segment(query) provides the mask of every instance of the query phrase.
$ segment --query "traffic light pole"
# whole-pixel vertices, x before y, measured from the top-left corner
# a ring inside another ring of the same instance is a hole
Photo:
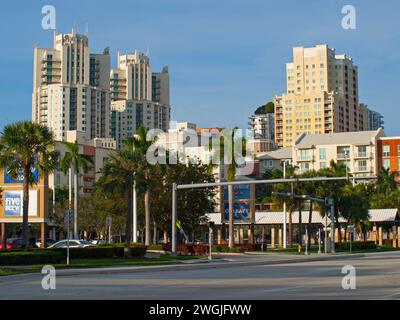
[[[172,188],[172,234],[171,236],[172,240],[172,244],[171,251],[172,255],[176,255],[177,253],[177,248],[176,243],[177,243],[176,239],[177,231],[176,227],[177,211],[177,184],[175,183],[173,183]]]

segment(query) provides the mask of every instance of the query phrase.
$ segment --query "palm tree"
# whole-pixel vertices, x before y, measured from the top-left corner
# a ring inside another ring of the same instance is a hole
[[[126,149],[135,150],[135,152],[137,159],[135,175],[136,175],[136,184],[139,191],[144,192],[144,199],[145,221],[145,244],[146,246],[150,245],[151,238],[150,231],[151,212],[150,209],[150,191],[153,183],[152,176],[152,172],[154,165],[150,164],[147,160],[146,155],[149,148],[154,141],[151,140],[147,141],[147,130],[143,125],[137,129],[136,135],[132,137],[128,137],[124,142],[125,147]]]
[[[234,181],[236,176],[237,170],[240,166],[237,162],[237,156],[242,156],[246,154],[246,141],[245,137],[237,138],[236,135],[238,127],[234,127],[230,133],[224,132],[226,131],[220,129],[221,135],[223,139],[220,142],[219,150],[216,150],[220,157],[220,162],[222,165],[226,164],[228,165],[227,174],[227,181],[230,182]],[[234,231],[234,221],[233,208],[234,204],[233,189],[233,185],[229,184],[228,187],[228,196],[229,218],[229,237],[228,244],[229,248],[234,248],[234,239],[233,235]],[[240,155],[238,155],[235,146],[240,145]],[[225,146],[228,150],[228,154],[225,153]]]
[[[79,184],[79,179],[80,169],[87,170],[89,163],[93,163],[92,157],[88,155],[82,154],[79,151],[79,145],[77,141],[73,143],[64,141],[63,143],[67,150],[61,162],[61,169],[65,174],[70,168],[74,173],[74,238],[79,240],[78,218]],[[69,189],[73,188],[70,184]]]
[[[125,241],[125,255],[130,257],[130,244],[132,232],[132,200],[133,184],[135,180],[135,175],[137,171],[137,162],[140,161],[140,155],[131,148],[124,147],[124,148],[117,150],[115,154],[109,155],[101,171],[102,175],[97,183],[97,187],[107,192],[119,192],[125,196],[126,202]]]
[[[5,126],[4,130],[0,139],[0,168],[5,169],[12,178],[17,179],[22,176],[23,184],[23,211],[22,234],[22,248],[26,249],[28,242],[28,223],[29,201],[29,187],[37,183],[33,170],[38,170],[39,176],[44,177],[49,173],[56,169],[58,161],[58,154],[54,149],[55,144],[52,133],[47,127],[28,121],[22,121]]]
[[[380,171],[378,176],[378,180],[376,184],[377,187],[377,191],[384,194],[388,194],[396,190],[397,189],[396,180],[396,176],[399,174],[396,172],[390,172],[390,168],[386,168],[382,167]]]

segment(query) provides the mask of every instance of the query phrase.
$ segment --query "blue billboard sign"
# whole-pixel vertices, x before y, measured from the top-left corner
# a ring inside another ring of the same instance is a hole
[[[248,202],[234,202],[233,205],[233,212],[234,220],[241,221],[249,221],[250,219],[250,203]],[[225,221],[229,221],[229,204],[230,203],[226,202],[224,203]]]
[[[4,183],[6,184],[10,184],[23,183],[23,175],[22,171],[21,171],[16,179],[14,178],[5,170],[4,173]],[[37,167],[35,166],[32,170],[33,175],[34,177],[34,181],[37,182],[38,182],[39,178],[39,173]]]
[[[21,195],[23,194],[20,192],[5,192],[4,201],[4,216],[21,216],[22,210],[23,201]]]
[[[249,184],[246,184],[242,185],[235,185],[233,186],[234,200],[237,200],[250,199],[250,186]],[[228,200],[228,187],[225,186],[224,189],[224,200]]]

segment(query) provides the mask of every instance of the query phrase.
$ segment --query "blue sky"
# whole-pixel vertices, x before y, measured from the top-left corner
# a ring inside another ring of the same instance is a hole
[[[22,119],[30,119],[33,70],[33,49],[35,42],[44,47],[52,46],[52,31],[41,29],[42,5],[53,4],[57,13],[57,28],[59,32],[69,32],[74,24],[83,33],[88,22],[91,52],[101,52],[106,47],[111,47],[112,65],[116,64],[117,51],[150,50],[153,70],[159,70],[165,65],[169,66],[171,81],[172,120],[194,122],[201,126],[239,126],[246,129],[248,116],[260,105],[284,91],[285,81],[285,63],[291,60],[292,47],[300,45],[308,46],[325,43],[352,57],[359,68],[359,81],[360,101],[385,115],[386,135],[400,135],[400,129],[397,124],[400,116],[398,93],[400,89],[400,0],[375,1],[371,0],[310,0],[306,1],[290,0],[269,1],[265,0],[100,0],[61,1],[15,0],[2,3],[0,14],[0,131],[6,123]],[[357,11],[357,30],[345,30],[341,28],[341,7],[347,4],[353,4]]]

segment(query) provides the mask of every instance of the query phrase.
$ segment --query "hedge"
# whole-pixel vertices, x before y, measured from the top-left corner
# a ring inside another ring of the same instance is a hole
[[[177,252],[178,252],[182,255],[196,255],[200,256],[203,255],[207,255],[209,252],[209,246],[205,244],[186,244],[180,243],[178,244],[177,245]],[[168,243],[162,245],[162,250],[167,251],[171,251],[172,249],[171,245],[172,244]]]
[[[103,246],[94,247],[90,248],[70,248],[70,259],[90,259],[113,258],[120,258],[124,256],[124,247],[121,243],[117,245]],[[131,256],[138,258],[144,257],[146,253],[146,246],[133,245],[130,246],[131,252]],[[66,248],[52,248],[47,250],[49,250],[63,253],[64,256],[66,256],[67,250]]]
[[[59,252],[54,251],[42,250],[33,250],[35,251],[5,252],[0,252],[0,265],[22,265],[45,264],[54,264],[66,262],[63,254]]]
[[[356,241],[351,243],[352,249],[353,250],[376,249],[377,247],[374,241]],[[335,244],[335,248],[341,250],[350,250],[350,242],[340,242],[342,243],[337,243]]]

